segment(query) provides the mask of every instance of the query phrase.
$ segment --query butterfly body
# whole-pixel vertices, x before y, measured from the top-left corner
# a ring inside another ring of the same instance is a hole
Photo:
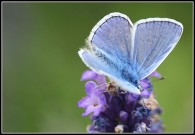
[[[116,13],[111,13],[99,21],[92,30],[87,40],[87,47],[79,50],[79,55],[85,64],[90,68],[96,72],[100,74],[105,75],[116,82],[116,84],[125,90],[133,93],[140,94],[139,81],[143,79],[152,73],[164,60],[173,49],[181,36],[183,29],[182,24],[172,19],[162,18],[150,18],[141,20],[137,22],[133,25],[129,18],[125,15],[120,13],[114,12]]]

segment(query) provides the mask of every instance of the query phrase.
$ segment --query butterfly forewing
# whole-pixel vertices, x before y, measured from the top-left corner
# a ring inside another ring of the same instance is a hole
[[[129,63],[131,60],[131,55],[133,50],[131,42],[132,34],[133,27],[131,22],[129,18],[125,15],[117,13],[112,13],[106,16],[98,22],[96,26],[93,28],[91,33],[88,39],[91,44],[91,45],[96,47],[102,51],[107,53],[111,57],[114,59],[116,57],[125,63]]]
[[[172,50],[173,50],[180,38],[183,30],[183,28],[182,24],[175,21],[171,19],[161,18],[151,18],[147,19],[138,21],[135,25],[134,41],[133,62],[135,66],[133,67],[135,68],[140,80],[143,79],[152,73],[164,60]]]

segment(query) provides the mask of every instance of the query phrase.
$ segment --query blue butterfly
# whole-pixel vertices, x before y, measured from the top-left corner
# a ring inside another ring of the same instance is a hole
[[[87,43],[87,47],[80,49],[78,53],[84,63],[91,69],[98,73],[106,76],[113,80],[119,86],[125,90],[136,94],[140,94],[141,90],[139,86],[139,81],[145,78],[158,68],[158,67],[165,59],[175,47],[181,36],[183,31],[183,25],[179,22],[172,19],[164,18],[152,18],[144,19],[140,20],[133,25],[129,18],[126,15],[116,12],[107,15],[102,19],[95,25],[86,41]]]

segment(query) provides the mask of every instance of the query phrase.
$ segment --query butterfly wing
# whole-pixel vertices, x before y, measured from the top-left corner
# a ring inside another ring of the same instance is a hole
[[[121,87],[125,90],[129,91],[133,93],[140,94],[140,90],[134,85],[129,81],[132,77],[135,81],[137,78],[133,76],[130,77],[128,73],[133,73],[132,68],[132,64],[130,64],[132,57],[132,47],[131,40],[132,36],[133,26],[130,20],[126,15],[119,13],[111,13],[99,21],[92,30],[87,40],[88,45],[87,48],[82,49],[79,51],[79,55],[87,66],[98,73],[101,74],[105,75],[112,79]]]
[[[92,30],[89,36],[87,41],[89,45],[89,47],[93,47],[94,46],[101,50],[102,51],[106,52],[110,57],[114,58],[118,57],[117,58],[126,63],[128,63],[130,62],[132,57],[131,55],[133,50],[131,42],[133,27],[133,25],[129,18],[125,15],[117,12],[113,13],[111,13],[106,16],[98,22],[94,28]]]
[[[82,60],[86,65],[87,66],[94,71],[102,75],[105,75],[116,82],[117,82],[118,85],[125,90],[129,91],[136,94],[140,94],[140,90],[136,87],[127,81],[124,80],[120,78],[120,68],[121,67],[117,66],[123,63],[113,63],[113,60],[109,59],[105,56],[108,54],[105,54],[99,50],[99,52],[89,50],[85,49],[80,49],[80,51],[78,53]],[[116,60],[116,59],[114,60],[115,62]],[[119,60],[118,62],[120,62]]]
[[[135,69],[141,81],[143,79],[152,73],[164,60],[170,53],[174,48],[179,40],[182,34],[183,28],[182,24],[174,20],[165,18],[151,18],[147,19],[141,20],[136,23],[134,27],[134,37],[133,42],[134,46],[133,57],[133,61]]]

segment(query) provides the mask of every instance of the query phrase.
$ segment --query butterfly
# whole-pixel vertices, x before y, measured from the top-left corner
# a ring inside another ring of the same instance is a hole
[[[158,67],[165,59],[175,47],[181,36],[183,31],[183,25],[179,22],[175,20],[166,18],[153,18],[143,19],[138,21],[133,25],[129,17],[124,14],[118,12],[114,12],[107,15],[100,20],[94,27],[90,33],[89,37],[86,40],[87,46],[79,50],[78,53],[83,62],[91,69],[101,75],[105,75],[115,82],[118,86],[127,91],[136,94],[141,94],[141,90],[140,86],[139,81],[145,78],[155,71]]]

